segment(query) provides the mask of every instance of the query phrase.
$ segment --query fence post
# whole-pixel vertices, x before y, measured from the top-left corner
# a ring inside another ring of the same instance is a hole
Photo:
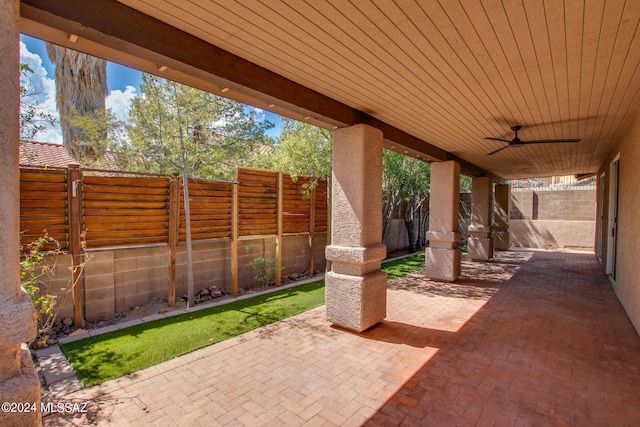
[[[277,224],[276,247],[276,261],[275,284],[276,287],[281,285],[282,273],[282,250],[283,228],[283,221],[284,217],[283,206],[283,173],[278,171],[277,178]]]
[[[314,273],[314,249],[313,251],[315,229],[315,225],[316,193],[316,188],[315,186],[311,189],[310,198],[310,213],[309,236],[308,242],[309,248],[309,277],[312,277]],[[317,180],[316,183],[317,186]]]
[[[69,252],[72,258],[72,293],[74,317],[74,325],[76,329],[82,328],[84,325],[83,299],[84,279],[83,269],[78,267],[83,263],[82,230],[82,218],[81,214],[82,196],[82,174],[77,163],[70,163],[68,166],[67,181],[68,207]]]
[[[235,298],[238,294],[238,237],[239,215],[238,204],[239,176],[238,169],[236,169],[235,183],[234,181],[231,186],[232,192],[231,226],[231,293]]]
[[[179,238],[179,225],[180,211],[179,207],[180,193],[179,177],[178,174],[172,174],[170,179],[169,194],[169,226],[168,235],[170,256],[169,259],[169,279],[168,302],[171,307],[175,304],[176,288],[176,259],[177,245]]]

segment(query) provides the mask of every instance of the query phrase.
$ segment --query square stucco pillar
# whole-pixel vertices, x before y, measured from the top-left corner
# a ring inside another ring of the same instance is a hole
[[[454,161],[431,163],[431,183],[429,221],[429,230],[427,234],[429,246],[426,250],[426,264],[425,275],[432,279],[447,281],[454,281],[459,277],[461,268],[461,252],[457,245],[461,235],[458,231],[459,197],[459,181],[460,167],[458,163]]]
[[[470,259],[475,260],[488,260],[493,258],[492,220],[493,204],[492,198],[493,194],[493,183],[491,179],[487,177],[474,177],[472,181],[472,212],[471,223],[469,227],[468,251]]]
[[[386,274],[381,269],[381,261],[386,257],[386,246],[382,244],[382,132],[366,125],[360,124],[347,128],[335,130],[333,134],[332,207],[332,244],[326,248],[326,259],[331,261],[331,270],[325,276],[326,310],[326,319],[338,326],[359,332],[365,330],[386,318]]]
[[[34,340],[36,332],[34,307],[30,298],[22,288],[20,283],[19,260],[19,201],[20,197],[19,182],[19,119],[20,103],[19,86],[20,82],[19,59],[19,32],[18,28],[19,0],[0,0],[0,54],[3,59],[0,63],[0,118],[0,147],[0,222],[2,229],[0,235],[0,402],[30,403],[36,406],[37,411],[32,412],[0,413],[0,425],[37,426],[41,424],[40,411],[40,384],[28,350],[22,348],[22,343]]]
[[[494,249],[499,250],[508,250],[510,246],[509,231],[509,214],[510,192],[510,186],[505,184],[499,184],[495,185],[493,230],[494,245]]]

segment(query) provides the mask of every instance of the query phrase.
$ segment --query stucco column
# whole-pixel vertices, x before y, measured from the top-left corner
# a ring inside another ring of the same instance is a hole
[[[40,385],[28,351],[21,349],[21,344],[35,339],[35,312],[30,297],[21,289],[19,271],[19,112],[20,108],[19,89],[20,80],[19,61],[19,32],[18,28],[19,0],[0,0],[0,55],[2,59],[0,63],[0,131],[0,219],[1,228],[0,237],[0,402],[35,403],[37,411],[32,413],[10,413],[0,412],[0,425],[32,426],[41,424],[40,417]]]
[[[430,246],[426,249],[426,264],[425,275],[430,278],[438,280],[453,281],[459,277],[461,266],[461,252],[457,245],[461,235],[458,231],[459,197],[459,181],[460,167],[458,163],[454,161],[431,163],[431,185],[430,196],[429,229],[426,236]]]
[[[471,223],[469,227],[468,251],[470,259],[475,260],[488,260],[493,258],[492,219],[493,204],[492,199],[493,191],[493,184],[491,179],[487,177],[474,177],[472,181],[472,212]]]
[[[508,250],[510,246],[509,231],[509,214],[510,192],[510,186],[505,184],[497,184],[495,187],[493,229],[494,249],[499,250]]]
[[[382,244],[382,132],[367,125],[360,124],[347,128],[335,130],[333,134],[332,209],[332,244],[326,248],[326,259],[331,261],[331,270],[325,276],[326,310],[327,320],[341,327],[360,332],[376,324],[386,317],[386,275],[381,269],[381,261],[386,257],[386,246]]]

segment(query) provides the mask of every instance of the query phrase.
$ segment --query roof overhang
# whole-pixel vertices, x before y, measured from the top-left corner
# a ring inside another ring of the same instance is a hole
[[[380,7],[369,0],[340,6],[322,0],[310,5],[275,1],[266,4],[226,0],[195,2],[172,0],[145,2],[138,0],[21,0],[21,32],[329,129],[363,123],[382,129],[387,147],[429,161],[458,160],[464,173],[492,178],[594,173],[628,121],[637,115],[639,102],[640,6],[616,0],[587,7],[582,0],[569,0],[559,6],[530,2],[523,4],[508,1],[480,2],[408,2]],[[502,145],[483,137],[511,138],[510,126],[523,124],[522,139],[581,138],[581,144],[543,144],[502,151],[499,155],[485,155]]]

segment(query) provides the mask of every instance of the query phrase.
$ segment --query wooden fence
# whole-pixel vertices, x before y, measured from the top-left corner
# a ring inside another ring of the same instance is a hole
[[[61,249],[73,255],[75,261],[81,262],[83,252],[98,249],[132,247],[148,245],[168,245],[170,249],[169,282],[169,302],[175,302],[175,276],[176,246],[186,240],[186,226],[182,180],[177,176],[136,176],[111,172],[106,174],[71,166],[64,169],[21,168],[20,225],[22,244],[26,244],[43,235],[44,230],[60,243]],[[287,173],[238,167],[235,182],[188,180],[191,218],[191,237],[193,241],[228,239],[232,241],[232,294],[237,295],[238,241],[250,238],[276,236],[277,256],[280,260],[282,235],[300,233],[309,234],[310,271],[314,271],[312,250],[314,234],[326,232],[328,227],[327,182],[319,181],[313,190],[309,188],[310,179],[304,176],[294,181]],[[74,306],[76,321],[81,319],[82,295],[79,288],[74,294]],[[276,274],[276,285],[280,284],[281,276]]]

